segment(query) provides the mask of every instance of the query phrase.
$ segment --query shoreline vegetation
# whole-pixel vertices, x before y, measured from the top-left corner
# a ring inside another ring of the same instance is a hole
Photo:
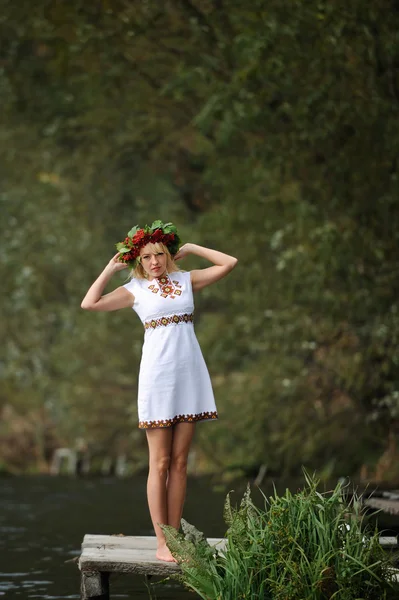
[[[126,438],[120,446],[120,454],[105,454],[101,443],[94,443],[92,450],[83,438],[76,439],[72,447],[62,446],[63,442],[69,442],[59,438],[56,424],[45,411],[36,411],[26,415],[20,414],[10,405],[4,405],[2,414],[3,418],[0,425],[0,476],[38,475],[55,474],[52,470],[55,455],[63,448],[76,456],[77,469],[72,472],[68,469],[68,462],[63,460],[56,474],[62,475],[93,476],[109,475],[128,476],[145,473],[147,469],[147,457],[145,444],[140,443],[140,437],[134,437],[139,442],[133,451],[132,446],[132,435],[127,433]],[[216,463],[210,459],[208,452],[201,453],[202,447],[196,448],[189,462],[190,476],[216,476],[222,485],[245,478],[257,482],[257,478],[297,478],[300,467],[287,471],[279,471],[278,467],[274,468],[261,463],[252,464],[247,461],[241,463]],[[396,441],[390,436],[387,449],[371,461],[375,466],[371,468],[364,465],[352,472],[344,466],[342,472],[361,486],[382,486],[387,489],[397,488],[399,484],[398,471],[393,459],[397,456]],[[322,481],[331,481],[337,478],[329,462],[317,469]],[[118,462],[123,462],[123,468],[118,472]]]
[[[319,480],[304,472],[305,481],[302,489],[293,494],[287,490],[284,495],[275,494],[269,498],[264,497],[264,509],[259,509],[253,504],[248,486],[238,509],[232,506],[228,494],[224,508],[224,517],[227,527],[225,548],[216,550],[207,543],[206,537],[193,526],[183,521],[183,534],[168,526],[163,526],[168,546],[181,567],[181,573],[175,577],[184,585],[204,600],[240,600],[258,598],[264,600],[355,600],[387,600],[397,598],[399,590],[398,571],[393,565],[393,556],[386,553],[379,544],[379,535],[365,521],[359,497],[354,495],[349,502],[345,501],[345,488],[340,482],[331,492],[318,492]]]
[[[158,2],[97,2],[36,0],[31,2],[3,2],[0,23],[1,163],[4,174],[0,196],[0,279],[2,283],[0,369],[0,470],[13,473],[47,472],[55,448],[75,449],[77,439],[82,439],[99,471],[104,460],[125,456],[128,464],[137,465],[146,453],[146,438],[137,428],[135,404],[144,328],[130,309],[102,315],[87,314],[80,307],[86,289],[114,253],[115,244],[134,223],[150,223],[155,219],[176,223],[181,238],[237,256],[239,263],[230,276],[196,297],[195,330],[212,378],[219,418],[217,423],[197,426],[195,472],[247,474],[267,463],[270,474],[294,475],[306,464],[326,479],[349,475],[363,481],[399,483],[399,125],[399,10],[392,0],[341,3],[324,1],[260,0]],[[181,265],[187,271],[207,265],[190,256]],[[107,290],[125,283],[126,274],[111,281]]]
[[[56,424],[44,412],[25,415],[19,414],[10,405],[5,405],[3,412],[4,417],[0,426],[0,476],[38,475],[55,474],[52,470],[55,455],[62,449],[66,448],[68,452],[76,456],[76,471],[71,472],[67,461],[62,461],[56,474],[62,475],[91,476],[111,475],[124,476],[131,476],[147,472],[147,457],[145,444],[138,444],[133,452],[132,448],[131,437],[127,434],[118,454],[106,454],[101,444],[93,444],[93,449],[89,448],[84,438],[77,439],[71,449],[61,445],[64,440],[59,439]],[[299,468],[280,472],[278,468],[273,469],[262,463],[252,464],[247,462],[215,464],[212,460],[208,460],[208,453],[201,454],[201,448],[195,448],[189,464],[190,476],[216,476],[222,485],[245,478],[257,482],[257,478],[297,478]],[[352,473],[343,467],[343,472],[361,486],[382,486],[387,489],[397,488],[399,484],[397,467],[392,464],[396,453],[396,441],[389,440],[387,450],[373,460],[375,467],[371,468],[364,465]],[[322,481],[331,481],[337,478],[329,462],[317,469]],[[121,459],[123,467],[118,473],[118,463]]]

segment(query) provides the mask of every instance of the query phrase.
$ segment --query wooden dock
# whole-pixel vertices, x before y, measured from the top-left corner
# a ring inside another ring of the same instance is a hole
[[[109,581],[110,574],[114,573],[137,574],[147,576],[151,575],[168,576],[179,571],[180,567],[175,563],[168,563],[155,559],[156,547],[156,538],[148,536],[133,536],[99,535],[85,534],[82,546],[82,552],[78,562],[81,573],[81,600],[109,600],[110,596]],[[225,540],[218,538],[208,538],[209,544],[220,548],[224,546]]]
[[[155,558],[156,548],[156,537],[137,536],[99,535],[85,534],[82,546],[82,552],[78,562],[81,573],[81,600],[109,600],[110,596],[109,578],[112,573],[137,574],[147,576],[151,575],[168,576],[178,572],[180,568],[177,564],[160,561]],[[389,550],[398,548],[398,541],[396,537],[380,537],[380,545]],[[219,549],[224,547],[226,540],[218,538],[208,538],[208,542]]]
[[[365,506],[379,510],[392,515],[399,515],[399,491],[386,491],[384,492],[375,493],[364,499],[363,502]]]

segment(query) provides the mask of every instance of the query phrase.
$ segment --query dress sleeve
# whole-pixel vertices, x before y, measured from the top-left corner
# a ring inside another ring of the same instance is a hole
[[[135,296],[136,296],[135,290],[137,290],[137,284],[135,280],[133,279],[127,283],[122,286]]]
[[[190,271],[187,271],[183,272],[183,274],[184,278],[185,277],[189,291],[190,289],[192,293],[193,292],[191,278],[191,273]]]
[[[123,287],[129,291],[134,297],[134,303],[132,307],[133,310],[137,313],[139,306],[140,302],[139,301],[139,292],[140,286],[136,279],[133,278],[128,282],[121,287]]]

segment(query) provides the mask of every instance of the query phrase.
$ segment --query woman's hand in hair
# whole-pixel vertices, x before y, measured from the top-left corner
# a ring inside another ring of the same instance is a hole
[[[85,310],[98,311],[112,311],[127,307],[132,307],[134,302],[134,296],[127,289],[122,286],[107,294],[103,295],[103,290],[115,272],[117,272],[127,268],[127,265],[118,261],[119,251],[109,262],[96,280],[91,286],[87,292],[80,306]]]
[[[121,254],[120,252],[117,252],[109,262],[107,266],[113,272],[118,272],[128,267],[128,265],[118,260]]]
[[[193,244],[187,243],[182,246],[174,257],[175,262],[176,261],[181,259],[192,253],[192,248]]]

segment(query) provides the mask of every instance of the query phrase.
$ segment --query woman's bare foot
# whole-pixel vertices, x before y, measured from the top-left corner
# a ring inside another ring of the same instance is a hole
[[[158,547],[156,554],[156,558],[163,561],[170,562],[177,562],[175,558],[172,555],[169,549],[166,545],[165,545]]]

